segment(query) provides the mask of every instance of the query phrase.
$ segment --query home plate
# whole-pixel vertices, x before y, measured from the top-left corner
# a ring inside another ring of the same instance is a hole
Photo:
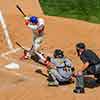
[[[17,64],[14,62],[11,63],[6,65],[5,64],[5,68],[10,69],[19,69],[20,68],[19,64]]]

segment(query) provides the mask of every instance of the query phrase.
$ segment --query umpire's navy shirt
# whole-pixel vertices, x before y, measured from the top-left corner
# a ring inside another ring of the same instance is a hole
[[[83,51],[81,55],[80,54],[80,59],[81,59],[83,63],[89,62],[90,65],[88,66],[93,65],[100,63],[100,59],[99,58],[92,50],[88,49],[84,51]]]

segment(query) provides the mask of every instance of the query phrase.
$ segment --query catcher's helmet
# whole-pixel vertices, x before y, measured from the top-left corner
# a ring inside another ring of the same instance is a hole
[[[54,57],[57,58],[57,57],[62,58],[64,57],[63,51],[60,49],[56,49],[54,52]]]
[[[38,18],[35,16],[31,16],[30,18],[30,22],[34,23],[38,23]]]

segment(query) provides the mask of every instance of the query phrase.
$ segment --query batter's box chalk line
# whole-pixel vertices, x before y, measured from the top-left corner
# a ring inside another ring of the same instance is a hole
[[[8,31],[4,18],[2,14],[2,11],[0,9],[0,23],[2,26],[4,33],[3,31],[4,38],[6,42],[9,49],[10,50],[14,49],[13,48],[13,45],[9,35]]]
[[[17,62],[17,60],[6,56],[13,53],[17,53],[16,52],[21,49],[18,48],[18,49],[14,49],[5,53],[1,54],[0,57],[5,59],[6,60],[10,61],[12,62],[4,66],[5,68],[10,69],[18,69],[16,70],[20,69],[20,65],[14,62]]]
[[[15,53],[20,50],[22,49],[20,48],[16,48],[18,49],[14,49],[7,52],[1,54],[0,57],[1,58],[5,58],[3,59],[11,61],[11,63],[7,65],[0,65],[1,67],[4,66],[4,68],[0,68],[0,71],[3,71],[8,73],[8,72],[14,75],[19,77],[19,79],[17,80],[21,81],[28,80],[33,80],[33,76],[32,78],[28,76],[21,73],[19,73],[12,70],[16,69],[19,69],[20,68],[19,64],[15,63],[16,61],[17,63],[16,59],[10,58],[6,56],[13,53]],[[21,62],[20,64],[22,64]],[[5,68],[6,68],[6,69],[5,70]]]
[[[1,54],[0,57],[3,57],[13,53],[17,53],[16,52],[21,50],[21,48],[15,48],[17,49],[13,49],[7,52]]]
[[[0,72],[1,71],[5,72],[9,74],[9,73],[20,78],[16,79],[19,81],[32,80],[34,79],[30,77],[21,73],[16,72],[11,70],[3,69],[5,68],[0,68]],[[2,65],[0,65],[0,66],[4,66]]]

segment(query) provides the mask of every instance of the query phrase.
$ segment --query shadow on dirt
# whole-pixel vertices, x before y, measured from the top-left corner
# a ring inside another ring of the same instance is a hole
[[[85,87],[88,88],[92,88],[90,89],[95,88],[100,86],[100,84],[97,84],[95,79],[92,77],[85,77]],[[44,73],[43,73],[40,69],[35,71],[36,73],[41,75],[44,76],[47,80],[48,82],[48,75]],[[60,86],[67,85],[75,83],[72,79],[71,81],[67,82],[62,82],[61,81]]]
[[[47,74],[44,73],[39,69],[35,71],[36,73],[41,75],[45,77],[47,80],[48,81],[50,81]],[[74,81],[72,79],[67,82],[59,82],[60,86],[67,85],[74,83]]]
[[[37,69],[35,72],[38,74],[39,74],[47,78],[48,78],[48,75],[44,73],[43,73],[41,69]]]

